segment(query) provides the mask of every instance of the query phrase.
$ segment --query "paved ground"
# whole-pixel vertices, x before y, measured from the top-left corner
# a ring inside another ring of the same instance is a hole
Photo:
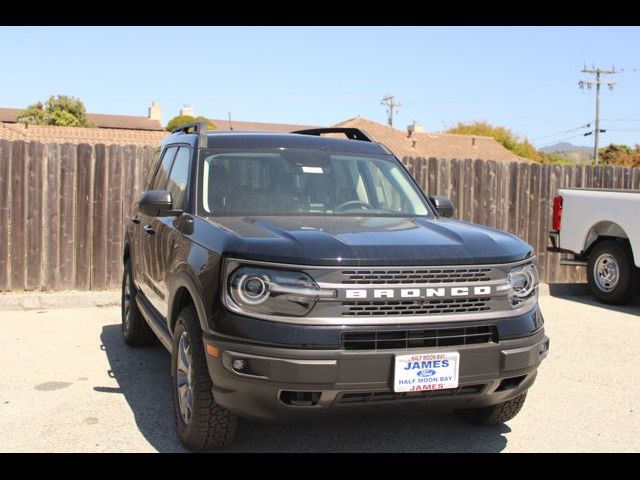
[[[521,414],[506,425],[490,428],[473,427],[459,422],[450,412],[429,410],[416,404],[384,416],[381,407],[324,420],[281,425],[265,425],[242,421],[232,451],[484,451],[492,452],[569,451],[640,451],[640,372],[637,353],[640,346],[640,301],[627,308],[604,308],[586,296],[565,295],[561,299],[544,293],[541,302],[552,347]],[[183,451],[174,432],[170,392],[169,355],[160,346],[137,350],[126,347],[120,339],[119,308],[111,306],[89,308],[0,311],[0,451],[92,451]]]

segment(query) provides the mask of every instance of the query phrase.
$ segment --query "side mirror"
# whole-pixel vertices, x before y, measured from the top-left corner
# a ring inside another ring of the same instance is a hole
[[[171,193],[166,190],[149,190],[144,192],[143,192],[138,201],[139,209],[143,214],[154,217],[175,214],[172,210],[172,202]]]
[[[430,200],[436,208],[439,215],[445,217],[453,217],[455,213],[455,209],[452,203],[448,197],[444,196],[429,196]]]

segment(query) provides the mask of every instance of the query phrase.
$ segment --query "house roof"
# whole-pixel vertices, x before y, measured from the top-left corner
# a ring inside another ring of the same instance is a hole
[[[414,132],[410,137],[407,131],[403,131],[357,116],[339,123],[334,127],[351,127],[363,129],[377,142],[384,144],[399,158],[409,157],[475,159],[487,159],[499,161],[509,161],[530,162],[530,160],[515,155],[491,137],[440,133]],[[27,126],[15,122],[19,109],[0,108],[0,138],[11,140],[33,140],[49,143],[127,144],[157,146],[169,133],[161,129],[149,129],[144,127],[147,122],[158,122],[141,117],[95,114],[88,114],[98,128],[64,127],[33,125]],[[305,125],[236,121],[231,121],[235,131],[289,132],[303,129],[319,127]],[[210,119],[217,127],[218,131],[230,131],[229,119]],[[116,128],[117,125],[128,125],[128,128]]]
[[[100,128],[127,129],[136,130],[160,131],[164,130],[160,121],[141,116],[113,115],[88,113],[86,118]]]
[[[14,140],[37,141],[45,143],[67,143],[78,144],[82,143],[95,144],[99,143],[124,145],[157,146],[169,133],[165,131],[135,130],[127,129],[103,128],[64,127],[37,125],[30,125],[26,128],[24,124],[12,123],[0,123],[0,139]]]
[[[320,128],[316,126],[289,124],[275,123],[253,122],[240,121],[232,120],[231,126],[228,119],[209,119],[212,123],[216,125],[217,129],[223,131],[230,131],[232,125],[234,131],[252,131],[275,132],[291,132],[297,130],[316,128]]]
[[[8,108],[0,108],[0,122],[15,123],[18,115],[22,110],[18,109]]]
[[[87,113],[87,119],[99,128],[114,129],[139,130],[154,131],[159,131],[164,130],[159,120],[153,120],[143,116],[114,115]],[[23,110],[11,108],[0,108],[0,122],[7,123],[16,123],[18,115]]]
[[[439,133],[415,132],[409,137],[408,132],[399,130],[361,117],[357,117],[346,120],[335,125],[335,127],[350,127],[359,128],[366,131],[374,140],[387,146],[398,158],[411,157],[462,159],[480,159],[502,161],[530,162],[530,160],[517,156],[497,142],[493,137]]]

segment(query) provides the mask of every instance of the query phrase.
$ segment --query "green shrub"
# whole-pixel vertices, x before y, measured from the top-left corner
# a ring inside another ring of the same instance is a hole
[[[44,103],[38,102],[29,106],[19,114],[16,121],[28,124],[62,126],[87,127],[95,126],[87,119],[85,108],[83,102],[75,97],[63,95],[53,95]]]

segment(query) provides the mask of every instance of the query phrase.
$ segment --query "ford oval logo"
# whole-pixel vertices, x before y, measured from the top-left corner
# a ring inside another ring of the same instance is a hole
[[[421,370],[417,372],[416,373],[417,376],[424,378],[433,376],[436,372],[437,371],[429,369],[427,370]]]

